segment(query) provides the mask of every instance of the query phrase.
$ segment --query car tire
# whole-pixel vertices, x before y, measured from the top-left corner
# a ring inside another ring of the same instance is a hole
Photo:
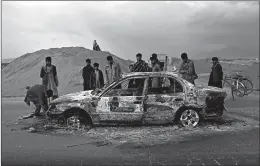
[[[63,121],[64,124],[68,127],[77,128],[88,127],[92,127],[92,123],[91,119],[87,113],[79,109],[71,109],[69,110],[64,112],[62,117]]]
[[[199,123],[201,119],[201,117],[197,110],[196,110],[192,108],[185,108],[184,110],[180,112],[178,119],[178,122],[184,127],[197,127],[197,126]]]

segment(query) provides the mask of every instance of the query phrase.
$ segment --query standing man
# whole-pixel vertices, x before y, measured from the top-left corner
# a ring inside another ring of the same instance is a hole
[[[133,72],[133,64],[130,64],[129,67],[129,72]]]
[[[94,89],[101,89],[104,85],[104,80],[102,71],[99,69],[99,64],[97,63],[95,63],[93,64],[94,70],[91,74],[91,81]]]
[[[107,57],[108,65],[106,66],[105,71],[106,78],[107,84],[111,84],[111,83],[120,79],[121,75],[121,70],[120,65],[116,63],[113,61],[113,57],[110,55],[108,56]]]
[[[31,87],[27,86],[26,89],[27,90],[26,95],[24,101],[29,107],[31,102],[35,105],[36,109],[35,109],[34,113],[33,113],[28,116],[22,119],[31,118],[34,116],[40,116],[40,112],[42,108],[44,113],[48,110],[47,96],[46,91],[47,91],[47,87],[44,85],[35,85]]]
[[[149,68],[148,63],[147,63],[143,60],[142,59],[142,54],[140,53],[139,52],[136,56],[137,61],[136,62],[135,64],[134,62],[133,68],[133,72],[149,72]],[[133,81],[133,86],[140,87],[142,87],[144,83],[144,79],[136,79],[134,80]]]
[[[213,57],[212,60],[213,65],[212,66],[212,70],[210,74],[208,85],[208,86],[219,87],[217,88],[222,88],[223,73],[222,68],[222,67],[219,62],[217,57]]]
[[[46,60],[46,65],[41,68],[40,76],[42,79],[42,85],[45,85],[47,88],[48,89],[53,91],[53,99],[57,98],[58,96],[58,91],[57,86],[58,88],[59,82],[58,80],[56,66],[52,65],[52,58],[50,57],[46,57],[45,62]]]
[[[157,59],[155,57],[151,57],[150,59],[152,66],[152,72],[160,72],[161,70],[160,66]],[[154,88],[159,88],[161,83],[160,77],[157,77],[153,78],[151,84],[153,89]]]
[[[158,61],[158,57],[156,53],[153,53],[151,57],[153,57],[155,60],[157,64],[159,64],[161,70],[164,70],[161,68],[161,64],[159,60]]]
[[[147,72],[149,71],[149,67],[147,63],[143,60],[142,59],[142,54],[140,53],[139,52],[136,56],[137,61],[134,65],[133,68],[133,72]]]
[[[182,53],[181,56],[182,61],[180,66],[179,73],[183,79],[187,80],[188,81],[193,84],[195,84],[194,80],[198,78],[198,77],[195,71],[194,62],[192,60],[188,59],[187,53]]]
[[[83,84],[83,90],[85,91],[90,90],[92,89],[91,82],[90,77],[91,79],[91,74],[94,70],[94,69],[91,65],[91,61],[90,59],[86,59],[86,64],[87,64],[83,69],[82,76],[84,81]]]

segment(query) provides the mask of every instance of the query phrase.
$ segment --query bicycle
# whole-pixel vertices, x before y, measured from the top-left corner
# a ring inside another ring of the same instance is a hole
[[[253,83],[241,74],[242,72],[242,70],[238,70],[240,71],[236,73],[236,76],[239,81],[245,86],[246,90],[245,91],[245,95],[249,95],[253,90]]]
[[[241,75],[237,74],[234,76],[235,75],[226,74],[223,80],[223,88],[226,82],[227,83],[231,86],[231,90],[232,98],[235,99],[234,94],[239,97],[243,97],[246,93],[246,89],[244,85],[240,80],[241,79]],[[231,84],[229,81],[230,79],[232,82]]]

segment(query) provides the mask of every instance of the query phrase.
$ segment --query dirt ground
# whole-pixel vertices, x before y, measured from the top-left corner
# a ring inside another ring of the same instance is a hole
[[[116,165],[113,161],[118,160],[117,164],[125,160],[134,162],[138,165],[146,160],[152,149],[162,148],[161,153],[166,149],[167,153],[160,157],[165,160],[169,160],[168,164],[172,164],[168,153],[172,153],[171,148],[178,146],[185,146],[185,149],[174,150],[175,155],[172,159],[178,156],[180,159],[175,159],[182,164],[186,163],[189,159],[181,160],[182,154],[191,154],[190,160],[195,155],[203,155],[204,156],[208,154],[205,150],[216,151],[216,155],[223,156],[226,152],[221,149],[217,150],[217,144],[222,144],[221,139],[227,138],[225,147],[230,154],[239,155],[240,163],[251,161],[251,166],[259,162],[259,146],[259,140],[253,138],[259,138],[259,121],[259,94],[256,92],[242,98],[238,98],[234,102],[229,95],[226,102],[227,111],[222,118],[215,120],[202,121],[197,128],[185,128],[175,125],[162,126],[108,127],[97,127],[90,129],[79,130],[75,129],[65,129],[48,122],[44,119],[36,118],[24,120],[17,120],[19,116],[27,114],[34,111],[23,102],[23,98],[2,98],[2,165],[15,165],[21,163],[32,165],[45,165],[47,161],[52,164],[59,165],[66,165],[65,158],[69,162],[81,164],[87,160],[93,160],[98,161],[102,158],[106,158],[108,165]],[[204,165],[208,161],[212,162],[214,159],[203,159]],[[154,150],[153,154],[159,155],[159,151]],[[225,163],[230,160],[224,157],[223,162]],[[36,131],[28,131],[32,126]],[[247,156],[247,159],[242,159],[241,156]],[[155,164],[148,165],[159,165],[160,161]],[[202,140],[209,143],[201,143]],[[237,141],[241,141],[241,143],[234,143]],[[148,152],[143,150],[149,148]],[[198,154],[192,154],[196,152],[201,152]],[[200,148],[205,145],[205,149]]]

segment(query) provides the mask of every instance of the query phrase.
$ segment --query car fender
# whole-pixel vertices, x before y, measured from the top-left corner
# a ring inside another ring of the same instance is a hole
[[[94,123],[93,118],[89,111],[80,106],[76,107],[71,107],[66,109],[62,114],[65,114],[72,110],[82,111],[82,112],[86,113],[89,117],[91,120],[93,124],[93,121]]]

